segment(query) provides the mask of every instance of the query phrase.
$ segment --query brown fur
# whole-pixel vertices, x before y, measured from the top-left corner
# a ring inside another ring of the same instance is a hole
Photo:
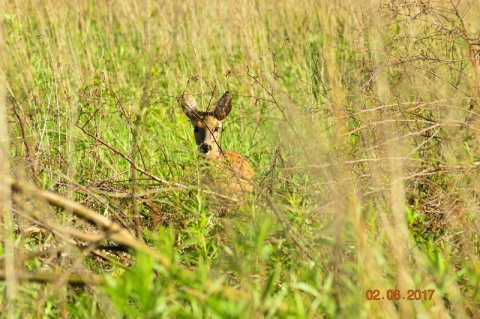
[[[232,96],[229,92],[225,92],[225,94],[219,99],[213,112],[203,112],[198,110],[197,105],[193,97],[187,94],[183,95],[181,101],[182,108],[184,112],[189,118],[194,127],[194,131],[196,143],[199,148],[199,155],[211,161],[218,167],[218,172],[223,174],[224,180],[214,183],[215,187],[226,188],[227,193],[244,193],[253,191],[253,181],[254,173],[250,165],[240,153],[231,150],[223,152],[219,144],[219,140],[222,124],[230,112],[232,107]]]

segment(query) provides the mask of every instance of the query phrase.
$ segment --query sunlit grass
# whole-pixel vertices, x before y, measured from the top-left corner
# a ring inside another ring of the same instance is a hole
[[[120,223],[172,262],[169,268],[148,256],[118,253],[105,257],[78,249],[79,242],[29,227],[47,221],[83,231],[96,229],[68,214],[26,197],[14,198],[15,242],[19,268],[34,272],[48,271],[103,274],[108,284],[98,287],[71,287],[59,279],[57,284],[20,283],[17,290],[6,290],[6,284],[1,284],[0,304],[10,306],[15,317],[113,317],[318,318],[322,317],[437,318],[479,316],[478,163],[478,89],[480,85],[476,37],[480,27],[478,3],[472,1],[420,3],[416,1],[358,4],[354,1],[323,3],[316,1],[175,1],[71,2],[19,1],[1,4],[1,72],[5,86],[8,135],[0,138],[9,141],[10,175],[64,195]],[[206,110],[227,90],[234,94],[233,109],[223,128],[222,147],[242,152],[256,172],[254,193],[235,205],[218,196],[202,192],[202,162],[196,156],[191,126],[179,105],[178,98],[184,92],[195,93],[200,108]],[[53,247],[61,245],[63,253],[27,258],[23,254]],[[432,299],[404,300],[410,290],[425,291],[435,289]],[[380,301],[367,300],[366,290],[379,290]],[[34,212],[46,217],[44,221],[31,220]],[[401,294],[399,300],[389,300],[397,289]]]

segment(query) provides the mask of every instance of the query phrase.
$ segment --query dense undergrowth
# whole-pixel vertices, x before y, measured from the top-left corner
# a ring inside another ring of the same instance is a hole
[[[0,8],[1,34],[1,75],[4,100],[0,112],[2,214],[0,308],[2,318],[353,318],[472,318],[480,316],[479,209],[479,115],[480,74],[479,61],[480,7],[477,1],[375,1],[361,5],[355,1],[147,1],[4,1]],[[227,90],[234,94],[233,110],[223,127],[222,148],[240,151],[256,171],[255,191],[237,204],[222,196],[224,189],[205,190],[202,180],[202,161],[197,158],[192,129],[177,100],[185,92],[194,93],[201,109],[207,109]],[[103,224],[88,223],[73,206],[48,200],[42,190],[52,191],[116,222],[139,240],[116,236]],[[25,188],[15,186],[17,181],[31,185]]]

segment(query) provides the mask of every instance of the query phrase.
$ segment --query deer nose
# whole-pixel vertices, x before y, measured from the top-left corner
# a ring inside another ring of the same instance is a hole
[[[211,146],[208,144],[202,143],[199,148],[200,150],[200,152],[205,153],[205,154],[210,152],[211,150]]]

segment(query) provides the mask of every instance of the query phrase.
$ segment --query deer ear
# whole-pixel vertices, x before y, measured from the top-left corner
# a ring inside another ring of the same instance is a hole
[[[186,93],[184,93],[181,98],[181,105],[184,112],[187,116],[188,118],[192,120],[196,120],[200,118],[199,114],[198,113],[198,109],[197,104],[194,98],[190,94]]]
[[[227,117],[231,110],[232,106],[232,97],[231,93],[227,91],[224,94],[219,100],[214,111],[214,117],[221,121],[225,119]]]

